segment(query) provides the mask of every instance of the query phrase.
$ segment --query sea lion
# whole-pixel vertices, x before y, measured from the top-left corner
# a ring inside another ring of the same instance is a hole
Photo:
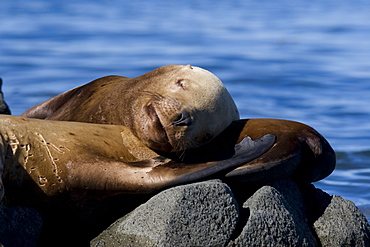
[[[206,70],[188,65],[168,65],[154,70],[143,75],[132,79],[119,76],[109,76],[101,78],[56,96],[28,110],[21,115],[22,117],[55,120],[121,125],[128,127],[145,145],[155,151],[178,152],[203,145],[218,135],[233,121],[239,119],[239,113],[233,100],[222,82],[213,74]]]

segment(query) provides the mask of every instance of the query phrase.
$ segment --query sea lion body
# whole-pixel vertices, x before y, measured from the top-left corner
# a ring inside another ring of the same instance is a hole
[[[110,76],[101,78],[52,98],[30,109],[21,115],[23,117],[53,120],[72,121],[105,124],[123,125],[127,127],[147,146],[156,151],[177,152],[192,148],[198,147],[210,141],[219,134],[233,121],[239,119],[239,113],[233,100],[220,80],[210,72],[197,67],[176,65],[167,65],[133,79],[117,76]]]

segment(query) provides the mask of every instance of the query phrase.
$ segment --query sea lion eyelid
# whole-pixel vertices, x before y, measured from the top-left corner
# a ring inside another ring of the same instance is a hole
[[[184,85],[185,81],[182,79],[177,79],[176,82],[176,84],[180,86],[180,87],[184,89]]]

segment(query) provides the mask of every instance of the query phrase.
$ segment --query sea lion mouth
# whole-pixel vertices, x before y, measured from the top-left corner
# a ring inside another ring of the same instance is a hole
[[[148,115],[151,120],[152,126],[152,133],[147,133],[153,138],[149,138],[156,143],[170,145],[168,135],[164,126],[161,121],[161,120],[156,111],[152,103],[148,103],[150,104],[146,105],[145,109]]]

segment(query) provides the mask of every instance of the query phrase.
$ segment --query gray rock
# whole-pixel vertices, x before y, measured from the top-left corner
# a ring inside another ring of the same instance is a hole
[[[316,246],[317,242],[307,222],[304,204],[302,196],[298,187],[292,180],[283,180],[273,183],[269,186],[264,186],[255,192],[243,205],[243,209],[249,211],[249,216],[245,225],[240,234],[229,246]]]
[[[370,229],[365,217],[353,203],[338,196],[332,197],[313,186],[304,189],[304,199],[296,183],[288,179],[272,183],[259,189],[245,201],[240,211],[230,190],[226,185],[217,181],[210,181],[181,186],[169,189],[153,197],[147,202],[116,222],[91,242],[91,246],[254,246],[369,246]]]
[[[353,202],[344,199],[339,196],[334,195],[321,217],[320,217],[314,222],[313,226],[322,245],[323,246],[370,246],[370,226],[362,212],[357,208]]]
[[[6,207],[2,204],[0,204],[0,246],[3,245],[7,247],[18,246],[22,246],[27,247],[36,246],[37,240],[40,234],[42,226],[42,219],[39,213],[35,210],[30,208],[22,207]]]
[[[1,89],[2,87],[2,80],[0,77],[0,114],[6,114],[10,115],[11,113],[9,108],[4,99],[4,97]]]
[[[229,241],[232,233],[236,227],[238,219],[238,207],[228,186],[218,181],[214,180],[175,187],[162,192],[152,198],[147,202],[113,224],[105,231],[96,238],[91,241],[91,246],[225,246]]]

